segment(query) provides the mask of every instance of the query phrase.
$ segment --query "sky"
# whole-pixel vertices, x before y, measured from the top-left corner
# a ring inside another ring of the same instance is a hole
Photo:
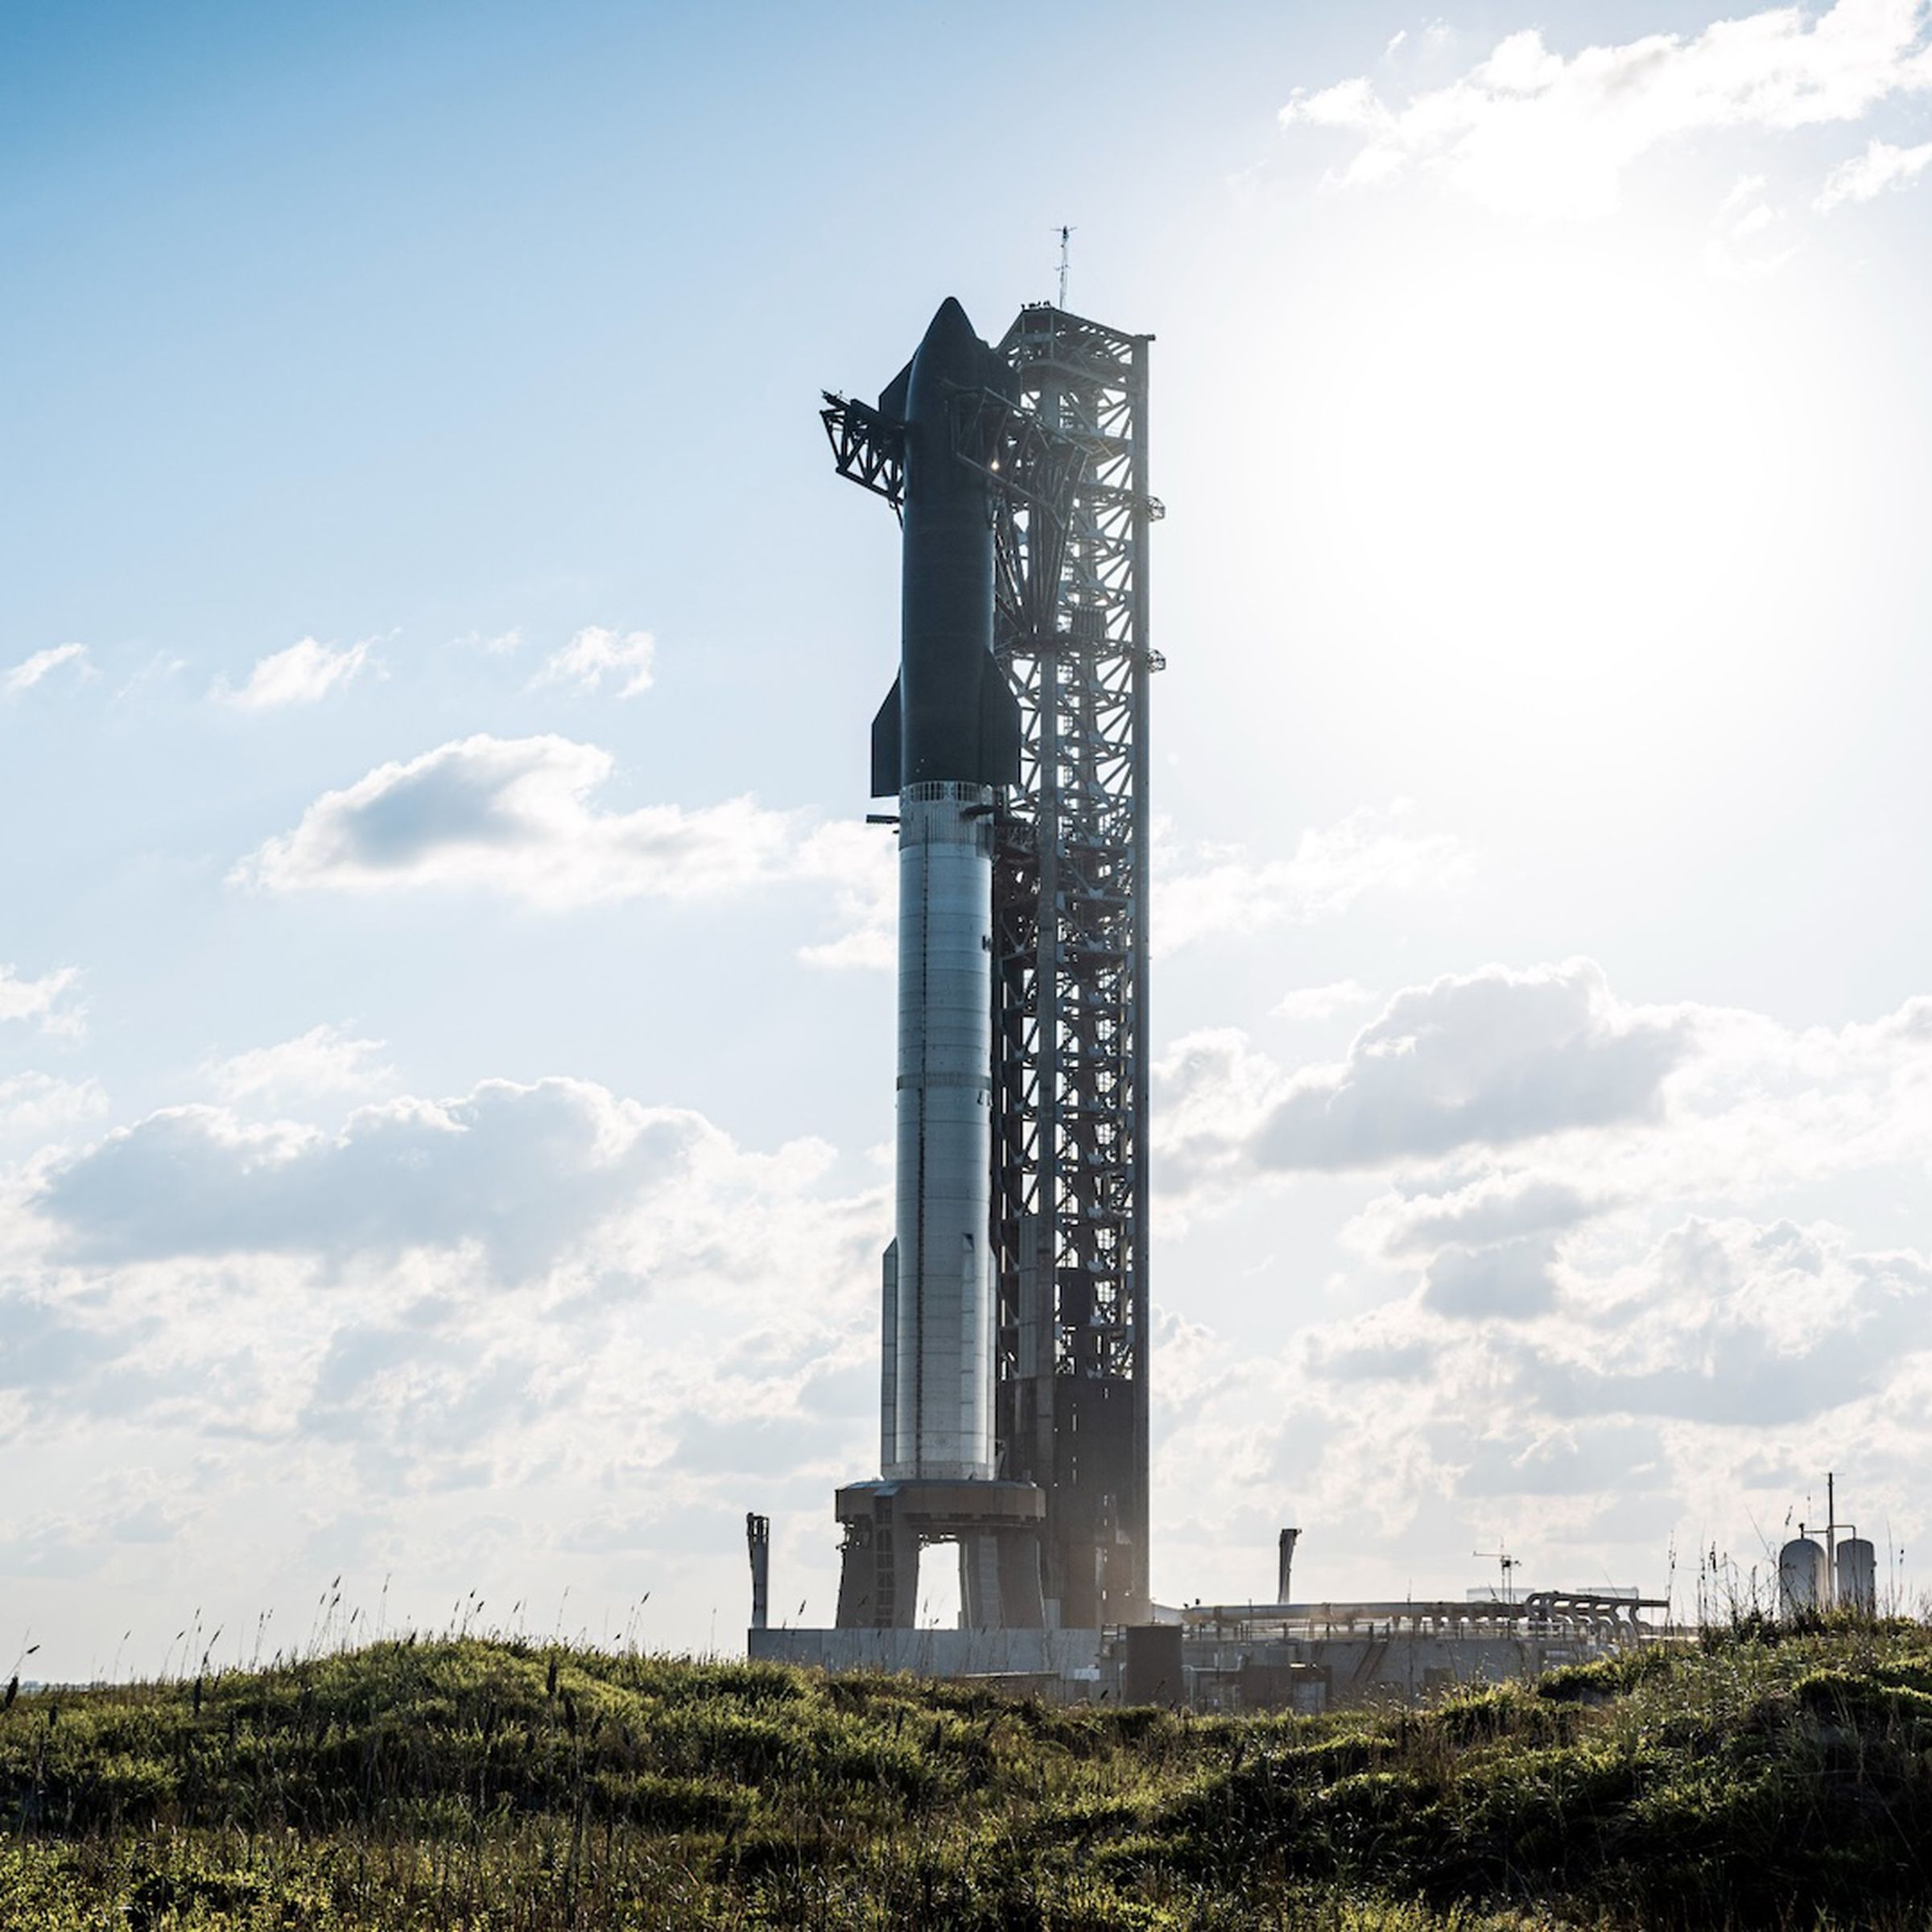
[[[864,820],[869,725],[896,658],[897,539],[890,514],[835,477],[815,412],[820,388],[875,394],[950,293],[989,337],[1056,285],[1060,225],[1072,225],[1070,307],[1152,334],[1154,807],[1154,1583],[1163,1601],[1266,1595],[1278,1525],[1301,1525],[1298,1596],[1460,1595],[1509,1550],[1531,1585],[1670,1591],[1683,1612],[1749,1592],[1792,1523],[1822,1519],[1825,1472],[1903,1601],[1918,1598],[1932,1445],[1932,988],[1926,960],[1932,682],[1932,12],[1911,0],[1737,12],[1697,4],[1091,6],[213,5],[10,9],[0,36],[0,1633],[45,1678],[126,1674],[448,1622],[728,1653],[743,1642],[745,1511],[772,1517],[774,1617],[832,1620],[835,1484],[874,1473],[877,1253],[890,1233],[891,843]]]

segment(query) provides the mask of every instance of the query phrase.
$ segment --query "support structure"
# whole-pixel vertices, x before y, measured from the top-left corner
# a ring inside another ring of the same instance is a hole
[[[1046,1490],[1045,1584],[1049,1621],[1084,1629],[1144,1621],[1150,1613],[1147,1202],[1148,680],[1163,662],[1149,645],[1147,533],[1162,508],[1147,490],[1147,338],[1038,304],[1023,310],[999,345],[1042,453],[1018,473],[1037,485],[1008,491],[998,511],[995,649],[1019,697],[1025,733],[1020,785],[1000,817],[995,878],[994,1249],[999,1287],[997,1435],[1002,1474]]]

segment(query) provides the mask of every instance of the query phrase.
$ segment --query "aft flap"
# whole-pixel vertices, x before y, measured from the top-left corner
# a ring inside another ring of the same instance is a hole
[[[975,775],[976,782],[995,786],[1009,786],[1018,784],[1022,741],[1022,720],[1020,706],[1005,673],[996,658],[989,653],[985,654],[979,693],[979,770]]]

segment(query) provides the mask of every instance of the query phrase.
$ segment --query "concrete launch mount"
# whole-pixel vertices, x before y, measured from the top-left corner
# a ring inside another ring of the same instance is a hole
[[[1147,336],[1127,334],[1046,304],[1026,307],[992,349],[949,301],[877,407],[828,392],[822,414],[840,473],[887,500],[905,526],[901,673],[873,727],[873,793],[898,797],[901,877],[897,1226],[883,1268],[881,1473],[837,1493],[844,1537],[836,1633],[754,1632],[753,1653],[943,1670],[1051,1668],[1056,1637],[1148,1620],[1147,684],[1162,662],[1148,644],[1148,531],[1162,508],[1147,490]],[[935,1654],[935,1631],[914,1633],[921,1548],[956,1543],[961,1568],[960,1660]]]

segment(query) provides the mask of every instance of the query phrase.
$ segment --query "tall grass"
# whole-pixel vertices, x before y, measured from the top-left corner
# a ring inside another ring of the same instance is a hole
[[[1817,1624],[1796,1631],[1745,1618],[1692,1647],[1653,1649],[1411,1712],[1201,1719],[1165,1711],[1058,1707],[967,1687],[644,1656],[526,1640],[404,1639],[142,1685],[21,1694],[0,1719],[0,1924],[8,1927],[560,1928],[619,1926],[1322,1927],[1385,1932],[1554,1926],[1932,1925],[1932,1637],[1918,1624]]]

